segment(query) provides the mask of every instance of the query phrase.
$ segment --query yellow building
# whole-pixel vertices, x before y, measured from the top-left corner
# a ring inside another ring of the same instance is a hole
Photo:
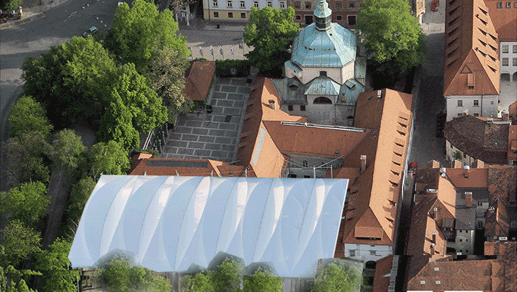
[[[216,21],[220,20],[229,21],[248,21],[251,9],[253,6],[259,9],[263,8],[267,6],[274,8],[279,8],[283,9],[287,7],[287,0],[203,0],[204,19],[210,21]]]

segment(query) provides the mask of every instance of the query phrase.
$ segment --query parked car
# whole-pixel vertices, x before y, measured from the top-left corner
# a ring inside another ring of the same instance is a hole
[[[83,33],[83,37],[85,37],[85,38],[98,32],[98,28],[97,28],[94,26],[93,25],[90,29]]]

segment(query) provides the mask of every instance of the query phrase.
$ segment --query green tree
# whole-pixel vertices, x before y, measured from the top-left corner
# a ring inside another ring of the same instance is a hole
[[[3,0],[2,3],[2,9],[7,12],[10,13],[14,10],[17,10],[22,2],[21,0]]]
[[[159,13],[154,4],[143,0],[135,0],[131,8],[125,3],[118,7],[115,13],[112,27],[109,32],[106,44],[120,59],[124,63],[134,63],[139,72],[143,73],[147,71],[148,67],[157,55],[157,49],[162,49],[167,46],[186,57],[190,54],[185,37],[177,34],[179,27],[175,21],[172,12],[167,9]]]
[[[32,181],[41,181],[45,183],[49,181],[50,172],[47,166],[48,162],[47,156],[51,151],[52,147],[46,140],[43,133],[39,132],[34,132],[30,133],[26,133],[16,137],[9,139],[5,148],[9,162],[8,170],[16,179],[20,183]]]
[[[183,278],[183,291],[190,292],[215,292],[212,282],[212,273],[210,272],[205,273],[198,273],[194,275],[188,275]]]
[[[82,120],[89,122],[98,122],[104,110],[105,103],[103,99],[109,91],[109,86],[116,71],[116,66],[114,61],[100,43],[91,38],[74,37],[70,41],[59,46],[52,46],[50,52],[41,54],[39,58],[29,57],[24,61],[22,77],[25,81],[24,88],[25,94],[32,96],[44,106],[53,125],[59,128],[71,125]]]
[[[88,176],[78,181],[72,188],[68,202],[67,212],[69,227],[73,232],[74,234],[77,227],[83,211],[84,207],[88,200],[92,192],[96,185],[96,183],[93,178]]]
[[[110,141],[106,143],[100,142],[94,145],[91,150],[89,156],[89,160],[91,164],[91,170],[92,174],[97,181],[99,179],[101,174],[107,174],[118,175],[125,174],[130,167],[130,163],[127,152],[120,146],[120,144],[114,141]]]
[[[36,262],[35,266],[37,270],[42,272],[44,282],[43,287],[43,291],[53,292],[54,291],[73,292],[77,291],[77,287],[74,283],[79,274],[78,271],[68,269],[70,263],[68,256],[72,243],[60,238],[58,238],[50,245],[49,250],[44,250],[36,255]]]
[[[185,112],[192,106],[192,102],[187,97],[185,93],[185,71],[188,67],[189,64],[187,59],[176,51],[169,48],[168,46],[163,49],[159,49],[157,52],[157,56],[150,66],[147,76],[150,82],[150,88],[153,89],[162,100],[164,106],[166,106],[168,110],[168,122],[173,123],[178,114]]]
[[[271,275],[269,272],[258,269],[253,275],[247,276],[244,278],[244,282],[243,286],[245,291],[250,292],[260,292],[264,291],[277,292],[282,292],[282,280],[278,277]]]
[[[51,199],[46,194],[47,189],[43,183],[36,181],[37,182],[24,183],[19,186],[14,188],[9,191],[5,202],[2,202],[2,211],[6,211],[11,215],[10,219],[18,220],[28,226],[35,224],[47,214],[47,209]]]
[[[211,278],[214,289],[219,292],[229,291],[240,290],[240,283],[243,272],[243,268],[237,263],[227,258],[224,262],[220,264],[214,272]]]
[[[49,135],[53,127],[46,116],[46,111],[42,105],[29,96],[23,96],[18,99],[16,103],[12,108],[8,118],[9,132],[10,137],[15,137],[32,132],[41,132],[45,138]]]
[[[74,130],[66,129],[59,131],[56,135],[53,143],[52,160],[57,167],[62,168],[69,171],[76,171],[84,162],[85,157],[86,153],[86,147],[82,143],[81,138],[77,136]]]
[[[410,7],[407,1],[401,0],[365,0],[361,4],[356,27],[359,33],[361,39],[367,50],[383,72],[397,75],[406,71],[413,67],[421,64],[424,62],[426,46],[423,32],[416,18],[411,15]]]
[[[134,127],[132,123],[132,115],[127,106],[123,103],[120,97],[112,102],[110,104],[107,108],[105,113],[100,122],[100,126],[97,135],[100,141],[104,141],[107,142],[113,140],[120,144],[122,148],[128,152],[139,145],[140,141],[139,132]]]
[[[121,257],[115,257],[103,269],[99,269],[98,275],[108,291],[118,292],[135,291],[162,292],[167,292],[171,291],[172,287],[167,279],[156,274],[151,270],[138,266],[133,266],[130,261]]]
[[[6,252],[2,254],[0,253],[2,266],[12,265],[16,267],[24,260],[28,259],[28,257],[40,251],[40,244],[41,238],[38,232],[26,226],[20,220],[11,220],[4,229],[2,245]]]
[[[354,266],[350,266],[338,265],[334,263],[331,263],[320,271],[317,276],[315,280],[315,291],[320,292],[341,292],[360,291],[360,287],[362,279],[361,273],[358,268]]]
[[[30,270],[19,270],[15,269],[12,265],[8,265],[5,267],[0,266],[0,291],[16,291],[14,292],[25,291],[31,292],[35,291],[27,288],[26,282],[30,280],[31,277],[41,275],[41,273],[36,271]],[[0,247],[0,259],[5,252],[2,245]],[[10,284],[10,287],[7,286]]]
[[[254,50],[245,55],[253,66],[257,67],[262,71],[271,71],[281,68],[290,57],[288,50],[292,43],[294,38],[298,32],[299,24],[294,22],[295,10],[291,7],[284,9],[266,7],[260,10],[253,6],[250,15],[250,24],[246,26],[243,36],[247,45],[254,47]]]

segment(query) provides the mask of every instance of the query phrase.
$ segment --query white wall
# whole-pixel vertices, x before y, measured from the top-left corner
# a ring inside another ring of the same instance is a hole
[[[312,178],[314,175],[314,171],[313,167],[316,166],[316,178],[325,178],[328,169],[332,168],[335,170],[341,167],[342,162],[339,158],[337,160],[332,157],[313,156],[296,154],[284,153],[290,157],[289,162],[287,169],[288,172],[297,176],[297,178],[303,178],[304,176],[308,176]],[[305,160],[307,163],[307,167],[303,167],[303,163]],[[323,163],[327,164],[323,167],[321,167]]]
[[[463,256],[464,255],[473,255],[474,253],[474,237],[475,233],[474,230],[457,230],[456,233],[456,238],[455,243],[447,243],[448,247],[452,247],[456,249],[456,252],[461,252]]]
[[[458,114],[463,114],[467,110],[469,115],[473,115],[477,114],[481,116],[488,117],[497,117],[498,109],[498,96],[494,95],[479,95],[475,96],[446,96],[447,112],[447,116],[446,121],[451,121],[454,117],[458,117]],[[474,106],[474,101],[477,100],[479,106]],[[460,99],[462,102],[462,106],[458,106],[458,102]]]
[[[338,104],[338,105],[323,104],[319,104],[313,105],[313,99],[309,104],[305,105],[305,111],[301,111],[300,105],[292,105],[293,110],[289,112],[289,106],[285,104],[281,104],[281,110],[290,114],[293,115],[307,116],[309,123],[325,124],[330,125],[334,125],[353,126],[353,119],[348,119],[349,116],[354,116],[355,106],[350,106]]]
[[[393,247],[390,245],[376,245],[354,244],[345,244],[345,257],[348,257],[365,262],[370,261],[376,261],[382,258],[393,254]],[[355,256],[351,256],[351,251],[355,252]],[[371,253],[374,251],[375,255]]]
[[[500,45],[500,73],[502,74],[507,73],[511,75],[510,77],[510,81],[512,81],[512,75],[517,72],[517,62],[515,65],[513,62],[513,58],[517,58],[517,50],[515,54],[513,51],[513,45],[517,46],[517,42],[501,42]],[[503,58],[508,58],[508,66],[503,66]],[[507,45],[508,47],[508,53],[503,53],[503,46],[504,46]]]
[[[469,155],[465,154],[464,154],[462,150],[457,148],[453,145],[447,140],[446,141],[446,152],[447,160],[450,161],[457,160],[461,162],[464,165],[472,166],[472,165],[476,158],[470,157]],[[454,154],[456,151],[460,152],[461,156],[461,158],[460,159],[456,159],[454,158]]]
[[[315,78],[320,76],[320,71],[327,71],[327,77],[332,79],[336,82],[342,85],[348,80],[354,78],[354,72],[355,68],[354,66],[354,62],[351,62],[345,66],[341,68],[324,68],[320,67],[308,68],[302,68],[302,71],[300,80],[303,84],[307,84]]]

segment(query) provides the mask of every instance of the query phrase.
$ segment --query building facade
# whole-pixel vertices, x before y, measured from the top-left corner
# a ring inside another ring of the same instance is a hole
[[[212,21],[224,20],[225,21],[248,21],[250,13],[252,7],[256,7],[259,9],[266,7],[278,8],[283,9],[287,7],[287,0],[203,0],[203,16],[205,20]]]

